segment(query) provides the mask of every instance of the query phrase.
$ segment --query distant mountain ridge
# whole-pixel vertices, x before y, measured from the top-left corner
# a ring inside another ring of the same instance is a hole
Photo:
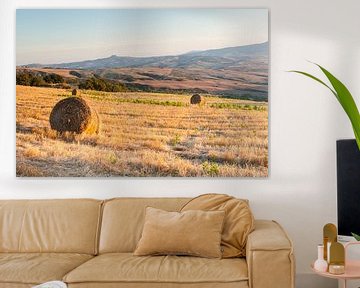
[[[47,67],[51,68],[74,69],[94,69],[135,67],[133,68],[149,67],[172,68],[194,68],[217,69],[222,69],[230,67],[236,67],[247,61],[267,60],[269,45],[267,41],[263,43],[241,46],[223,48],[189,52],[184,54],[169,56],[139,57],[130,57],[113,55],[109,57],[91,60],[56,64],[36,64],[22,65],[22,67],[35,68]]]

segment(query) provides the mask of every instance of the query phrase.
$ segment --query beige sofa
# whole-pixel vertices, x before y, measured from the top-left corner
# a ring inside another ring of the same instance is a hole
[[[180,198],[119,198],[102,201],[89,199],[65,200],[0,200],[0,288],[26,287],[52,280],[62,280],[72,288],[114,287],[125,288],[203,288],[240,288],[244,287],[261,288],[294,288],[294,258],[291,242],[282,228],[275,222],[267,220],[257,220],[255,231],[251,233],[248,239],[246,258],[222,259],[210,259],[182,256],[153,256],[139,257],[131,255],[141,235],[145,207],[150,206],[172,211],[178,210],[190,199]]]

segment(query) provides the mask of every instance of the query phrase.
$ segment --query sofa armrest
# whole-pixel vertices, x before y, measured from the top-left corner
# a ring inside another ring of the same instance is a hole
[[[294,288],[295,262],[293,252],[293,246],[291,241],[282,227],[277,222],[268,220],[255,220],[255,229],[248,237],[246,251],[246,258],[248,266],[249,280],[249,288],[267,288],[271,287],[282,288]]]

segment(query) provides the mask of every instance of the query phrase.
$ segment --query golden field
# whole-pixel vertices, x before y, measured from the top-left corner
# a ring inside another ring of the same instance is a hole
[[[96,135],[59,135],[50,128],[49,115],[54,105],[60,100],[71,95],[71,90],[22,86],[17,86],[16,140],[17,176],[163,176],[180,176],[193,177],[197,176],[246,177],[266,177],[268,173],[268,114],[267,103],[205,96],[205,105],[189,105],[190,95],[182,95],[158,93],[132,92],[117,93],[90,91],[81,91],[81,96],[98,112],[101,122],[100,133]]]

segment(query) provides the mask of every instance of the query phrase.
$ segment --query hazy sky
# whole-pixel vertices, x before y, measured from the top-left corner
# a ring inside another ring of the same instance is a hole
[[[202,50],[259,43],[268,41],[268,9],[95,9],[19,9],[17,13],[16,43],[17,55],[17,65],[36,63],[46,64],[68,62],[107,57],[112,55],[127,56],[139,56],[172,55],[184,53],[194,50]]]

